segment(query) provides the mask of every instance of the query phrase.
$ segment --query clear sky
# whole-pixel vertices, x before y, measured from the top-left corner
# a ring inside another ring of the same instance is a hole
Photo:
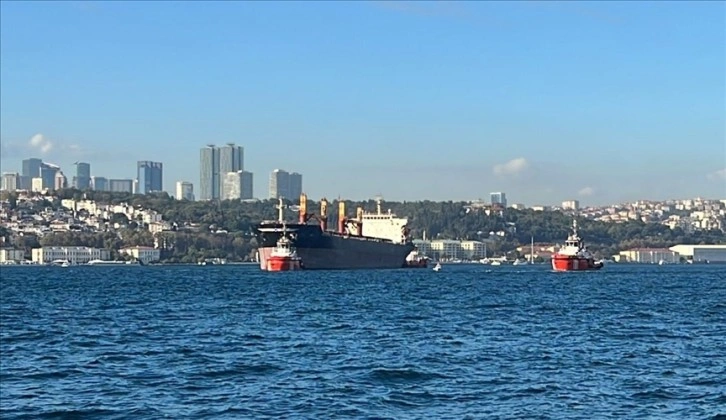
[[[645,199],[704,197],[726,198],[726,3],[722,2],[328,2],[2,2],[0,8],[0,130],[2,171],[20,170],[20,160],[35,156],[60,165],[70,178],[75,160],[90,161],[93,176],[135,178],[136,159],[163,161],[165,189],[172,191],[175,180],[192,180],[198,193],[200,148],[208,143],[234,142],[245,147],[245,168],[255,173],[255,196],[266,197],[269,172],[277,167],[304,174],[304,188],[310,197],[369,199],[380,193],[389,200],[449,200],[487,198],[490,191],[506,191],[510,203],[551,204],[572,198],[586,205]]]

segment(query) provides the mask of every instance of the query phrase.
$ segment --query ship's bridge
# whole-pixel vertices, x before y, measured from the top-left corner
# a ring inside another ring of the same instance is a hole
[[[408,219],[398,217],[390,212],[386,214],[364,214],[362,220],[362,236],[372,237],[390,240],[395,243],[402,243],[406,242],[406,236],[404,230],[408,223]]]

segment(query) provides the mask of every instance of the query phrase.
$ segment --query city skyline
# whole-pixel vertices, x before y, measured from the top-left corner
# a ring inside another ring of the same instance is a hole
[[[62,167],[67,178],[73,178],[72,162],[90,162],[92,175],[113,179],[135,179],[134,161],[150,159],[164,163],[164,190],[173,195],[176,180],[191,181],[199,193],[199,150],[205,143],[241,143],[252,158],[244,170],[254,173],[254,195],[263,199],[271,169],[292,167],[305,175],[305,192],[312,197],[372,198],[379,193],[389,200],[469,200],[488,197],[490,191],[505,191],[510,202],[547,205],[575,199],[585,206],[641,199],[667,199],[697,196],[720,198],[726,195],[726,81],[723,3],[633,3],[473,2],[284,4],[256,3],[194,4],[95,3],[87,9],[68,3],[2,2],[1,19],[0,165],[2,172],[22,172],[18,162],[34,156]],[[237,25],[240,16],[255,17],[248,25]],[[183,30],[190,27],[205,35],[199,39]],[[274,31],[259,22],[280,21]],[[36,63],[54,62],[53,70]],[[134,24],[134,34],[122,29]]]

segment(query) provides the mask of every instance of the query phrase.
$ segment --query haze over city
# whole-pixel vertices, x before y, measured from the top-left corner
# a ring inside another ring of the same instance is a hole
[[[93,173],[111,178],[134,178],[138,159],[164,163],[164,189],[171,192],[176,181],[199,183],[199,152],[204,145],[233,142],[244,147],[245,169],[255,174],[255,197],[266,198],[269,173],[277,167],[304,174],[304,189],[310,197],[365,199],[381,194],[388,200],[465,200],[489,197],[490,191],[506,191],[510,202],[545,205],[574,198],[589,206],[632,200],[726,196],[726,4],[722,2],[579,2],[279,2],[161,3],[137,2],[1,2],[0,7],[0,162],[3,171],[19,171],[22,158],[38,157],[71,170],[74,161],[90,162]]]

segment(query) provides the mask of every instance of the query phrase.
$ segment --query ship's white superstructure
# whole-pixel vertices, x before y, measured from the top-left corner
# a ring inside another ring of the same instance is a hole
[[[563,256],[577,257],[587,259],[592,259],[593,257],[592,253],[586,247],[581,239],[578,235],[577,230],[577,225],[576,220],[573,220],[573,233],[569,235],[563,247],[560,248],[557,253]]]
[[[389,210],[387,213],[381,212],[381,201],[379,197],[377,201],[377,209],[376,213],[363,213],[362,218],[362,236],[391,240],[394,243],[403,243],[407,241],[406,227],[408,223],[408,218],[399,218]]]

